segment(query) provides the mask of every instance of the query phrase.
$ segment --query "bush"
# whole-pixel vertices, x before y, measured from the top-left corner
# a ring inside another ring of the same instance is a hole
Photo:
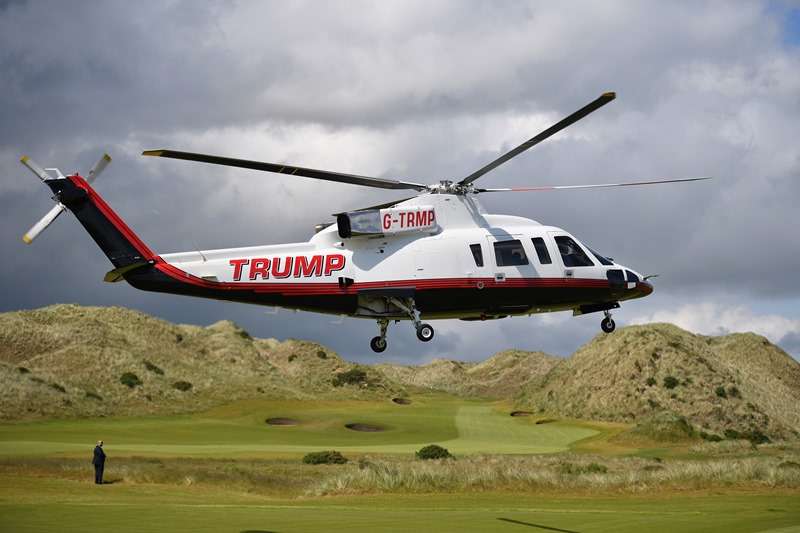
[[[327,354],[326,352],[322,350],[318,350],[316,356],[320,359],[327,359]]]
[[[770,438],[758,429],[754,429],[744,434],[744,438],[748,440],[753,444],[762,444],[771,442]]]
[[[723,438],[718,435],[704,432],[705,431],[700,431],[699,435],[702,439],[711,442],[719,442],[723,440]]]
[[[104,400],[103,399],[100,395],[92,391],[85,391],[85,397],[88,398],[100,401]]]
[[[663,381],[664,388],[671,389],[675,388],[679,384],[679,380],[673,376],[666,376]]]
[[[741,433],[734,429],[732,429],[728,428],[730,429],[725,429],[723,433],[724,437],[729,440],[737,440],[743,438]]]
[[[730,397],[736,398],[740,398],[741,396],[739,389],[735,386],[730,386],[732,387],[729,387],[727,392]]]
[[[357,367],[355,367],[347,371],[339,373],[333,378],[332,383],[334,386],[339,387],[346,384],[356,385],[365,382],[367,377],[366,371]]]
[[[17,371],[21,374],[25,374],[30,373],[30,370],[28,368],[20,366],[21,367],[17,367]]]
[[[141,386],[142,382],[139,377],[135,374],[131,372],[124,372],[120,377],[120,383],[130,388],[133,388],[137,386]]]
[[[61,385],[57,383],[54,382],[49,384],[50,387],[55,390],[62,393],[66,393],[66,389]]]
[[[598,463],[593,462],[586,465],[577,465],[573,463],[566,462],[560,464],[558,467],[558,471],[563,474],[572,475],[599,473],[607,473],[608,470],[606,466]]]
[[[421,460],[440,459],[449,459],[453,457],[447,449],[437,445],[433,444],[422,448],[416,452],[416,457]]]
[[[294,354],[290,354],[287,359],[288,362],[293,362],[297,357],[297,355],[293,353]]]
[[[718,397],[723,398],[727,398],[727,394],[725,388],[722,386],[717,386],[715,390],[715,393]]]
[[[164,375],[164,371],[159,367],[151,362],[147,360],[144,360],[143,362],[147,370],[159,375]]]
[[[798,463],[794,461],[784,461],[778,465],[779,470],[780,469],[785,469],[800,470],[800,463]]]
[[[647,386],[654,386],[656,383],[657,382],[655,378],[651,376],[647,378],[646,383]]]
[[[330,450],[328,451],[312,452],[305,455],[302,460],[304,464],[344,464],[348,462],[348,459],[344,457],[341,453],[337,451]]]
[[[172,384],[173,388],[174,388],[180,391],[184,392],[188,391],[192,389],[192,385],[190,382],[186,381],[178,381]]]

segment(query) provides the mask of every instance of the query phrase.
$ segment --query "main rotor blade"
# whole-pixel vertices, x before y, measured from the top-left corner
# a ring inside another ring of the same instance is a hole
[[[493,192],[534,192],[558,190],[620,187],[646,185],[670,183],[687,182],[698,181],[712,179],[711,177],[696,177],[690,178],[658,180],[631,182],[602,184],[580,185],[549,186],[529,187],[497,188],[487,188],[475,189],[476,193]]]
[[[615,99],[616,95],[614,92],[605,92],[598,98],[525,142],[466,177],[459,182],[460,185],[468,185],[487,173],[504,163],[581,119],[606,104]]]
[[[224,157],[211,155],[168,150],[151,150],[141,153],[145,156],[155,156],[186,160],[264,171],[305,177],[329,181],[386,189],[411,189],[421,191],[429,189],[426,185],[417,183],[355,175],[300,167],[288,165]]]

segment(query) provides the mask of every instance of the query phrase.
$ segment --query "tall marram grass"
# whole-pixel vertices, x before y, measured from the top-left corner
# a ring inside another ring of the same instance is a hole
[[[633,458],[592,458],[564,455],[545,457],[476,456],[450,461],[402,462],[388,460],[362,461],[360,467],[347,469],[320,481],[309,493],[316,495],[377,492],[429,492],[438,491],[531,490],[543,489],[640,492],[660,487],[698,488],[744,484],[796,488],[800,487],[800,469],[782,468],[778,458],[753,458],[697,461],[673,461],[661,463],[652,460]],[[599,473],[593,463],[607,467],[607,473]]]

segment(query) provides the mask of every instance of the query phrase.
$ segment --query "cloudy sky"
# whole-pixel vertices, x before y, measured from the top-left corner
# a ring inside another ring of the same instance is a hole
[[[647,178],[713,176],[713,181],[624,190],[599,190],[483,197],[487,210],[524,216],[566,228],[594,248],[646,274],[660,273],[653,296],[626,304],[614,315],[619,325],[666,320],[699,333],[755,330],[800,357],[800,239],[797,220],[800,180],[800,4],[789,2],[467,2],[463,1],[341,2],[33,2],[4,0],[0,8],[0,312],[61,302],[128,306],[175,321],[204,324],[230,318],[260,337],[316,339],[354,360],[375,361],[367,343],[377,330],[371,322],[140,292],[124,284],[102,283],[110,264],[71,215],[62,217],[29,247],[19,237],[53,205],[46,190],[17,160],[24,153],[46,166],[85,173],[105,150],[115,159],[95,187],[152,249],[162,252],[302,241],[331,213],[390,200],[403,194],[249,171],[140,157],[143,149],[174,148],[424,182],[460,178],[608,90],[617,91],[618,100],[481,180],[483,186],[590,183]],[[418,363],[437,357],[481,359],[500,349],[514,347],[567,355],[599,332],[599,315],[572,318],[569,313],[484,323],[438,322],[436,340],[419,344],[407,323],[391,328],[385,359]]]

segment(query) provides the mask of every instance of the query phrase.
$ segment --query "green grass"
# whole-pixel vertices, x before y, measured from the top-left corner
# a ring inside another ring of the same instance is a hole
[[[695,494],[624,497],[555,497],[543,494],[479,493],[452,495],[403,495],[321,498],[294,500],[269,499],[247,494],[190,487],[165,489],[157,486],[120,484],[97,487],[89,483],[43,478],[18,477],[13,479],[0,478],[0,526],[3,531],[28,532],[58,531],[77,532],[113,531],[117,532],[164,531],[218,532],[269,531],[279,532],[412,531],[456,531],[463,532],[508,531],[622,532],[627,531],[669,532],[714,531],[738,532],[761,531],[797,531],[800,523],[800,508],[796,494],[776,492],[768,493],[732,492],[710,495]]]
[[[596,429],[566,422],[537,425],[528,417],[510,417],[504,405],[482,401],[465,400],[442,395],[413,397],[411,405],[371,401],[282,401],[254,400],[240,401],[199,414],[158,417],[107,418],[0,424],[0,455],[74,454],[83,453],[98,439],[104,440],[110,455],[153,455],[265,457],[331,449],[354,453],[412,453],[424,445],[434,443],[444,446],[455,454],[488,453],[551,453],[565,450],[574,442],[598,434]],[[356,432],[343,427],[349,421],[383,426],[387,430],[373,433]],[[270,426],[264,423],[268,417],[286,417],[301,421],[297,426]]]

